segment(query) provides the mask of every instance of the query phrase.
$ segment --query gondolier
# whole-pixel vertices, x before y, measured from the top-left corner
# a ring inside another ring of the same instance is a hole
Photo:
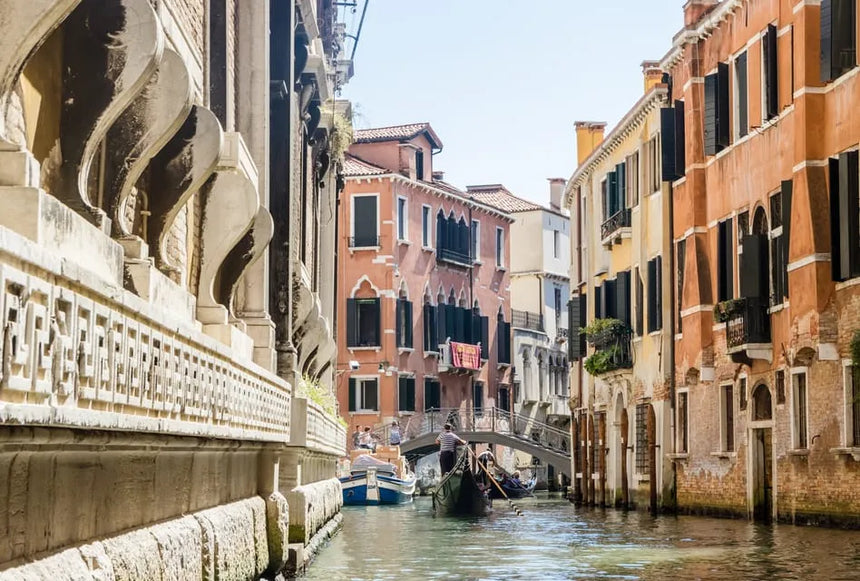
[[[443,476],[453,469],[456,461],[456,448],[458,444],[466,446],[467,442],[463,440],[453,433],[451,423],[446,423],[444,427],[444,431],[437,436],[436,440],[436,444],[440,445],[440,464],[441,472]]]

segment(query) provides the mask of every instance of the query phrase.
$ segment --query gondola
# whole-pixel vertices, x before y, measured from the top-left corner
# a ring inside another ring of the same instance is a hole
[[[500,485],[509,499],[517,499],[532,496],[536,483],[536,479],[532,477],[532,480],[521,485],[512,484],[509,480],[498,481]],[[491,486],[489,490],[489,497],[492,499],[504,498],[496,486]]]
[[[480,486],[469,465],[468,456],[465,450],[460,454],[453,470],[444,476],[437,486],[432,498],[435,516],[487,516],[491,509],[491,502],[488,497],[486,490]]]

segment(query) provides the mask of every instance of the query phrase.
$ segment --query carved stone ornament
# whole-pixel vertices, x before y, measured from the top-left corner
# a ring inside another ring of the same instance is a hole
[[[132,234],[130,226],[124,216],[125,208],[135,184],[158,151],[165,146],[181,127],[190,110],[192,93],[191,78],[181,56],[172,50],[166,49],[155,73],[138,96],[116,121],[107,134],[104,173],[104,196],[103,209],[107,211],[113,225],[113,235],[126,237]]]
[[[10,96],[28,59],[44,41],[78,5],[81,0],[3,0],[0,12],[0,150],[8,149],[19,150],[23,144],[13,142],[7,134],[6,125]]]
[[[250,229],[230,252],[224,261],[218,286],[216,290],[216,300],[227,309],[230,315],[235,318],[235,314],[233,302],[239,281],[251,265],[261,257],[271,240],[274,233],[274,222],[266,207],[260,206]]]
[[[181,266],[170,263],[167,251],[167,236],[179,213],[194,193],[198,191],[212,174],[219,160],[222,138],[221,126],[216,116],[209,110],[196,104],[191,109],[182,126],[167,144],[152,160],[149,181],[149,209],[151,214],[147,229],[147,242],[154,257],[156,266],[166,273],[179,272]]]
[[[161,59],[163,50],[163,33],[155,13],[147,0],[83,0],[64,24],[63,107],[60,128],[59,153],[50,155],[60,166],[45,173],[54,179],[47,186],[50,192],[66,204],[94,223],[101,224],[105,222],[87,191],[92,162],[108,130],[143,89],[155,71]]]

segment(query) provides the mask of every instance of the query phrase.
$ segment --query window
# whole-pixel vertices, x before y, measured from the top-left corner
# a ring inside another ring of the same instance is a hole
[[[431,230],[432,226],[431,219],[431,207],[424,205],[422,208],[422,245],[424,248],[428,248],[432,247],[431,240]]]
[[[601,221],[604,222],[610,217],[609,211],[609,206],[608,175],[607,178],[601,181],[600,187],[601,191],[601,202],[602,214]]]
[[[721,387],[721,444],[723,452],[734,452],[734,411],[733,388],[733,384],[726,384]]]
[[[628,329],[631,324],[631,272],[627,270],[618,272],[613,291],[615,300],[614,313],[614,317],[623,322]]]
[[[742,376],[739,380],[739,410],[744,411],[747,409],[747,378]]]
[[[660,159],[659,172],[655,172],[655,176],[661,176],[664,181],[674,181],[685,176],[686,165],[685,152],[685,106],[684,101],[675,100],[673,107],[661,108],[661,116],[660,147],[656,150],[660,152]],[[659,181],[656,186],[652,191],[659,189]]]
[[[840,153],[838,159],[830,159],[830,194],[832,273],[834,281],[841,281],[860,276],[860,212],[858,208],[858,197],[860,197],[860,184],[858,184],[858,150]]]
[[[644,144],[641,149],[642,163],[642,174],[643,178],[642,183],[643,195],[650,195],[660,189],[661,179],[660,170],[661,163],[660,148],[658,145],[658,136],[654,136]],[[674,111],[672,108],[672,119],[671,126],[674,131]],[[672,150],[673,157],[675,152]]]
[[[856,0],[821,0],[820,15],[820,43],[821,47],[820,60],[820,80],[825,83],[836,79],[856,66]]]
[[[636,152],[627,157],[626,161],[627,191],[627,207],[632,208],[639,204],[639,153]]]
[[[677,419],[678,425],[678,440],[677,444],[679,453],[687,453],[689,444],[688,423],[688,392],[679,392],[678,395]]]
[[[683,333],[683,318],[681,314],[683,307],[683,296],[685,268],[686,250],[686,239],[678,241],[676,253],[677,277],[676,304],[677,318],[677,333]]]
[[[511,364],[511,323],[505,321],[504,317],[504,313],[500,311],[497,318],[497,335],[498,339],[497,346],[498,349],[497,354],[499,364]]]
[[[415,378],[413,377],[400,375],[398,379],[398,411],[403,412],[415,412]]]
[[[398,348],[406,348],[411,349],[413,346],[413,318],[412,303],[404,298],[401,298],[396,301],[396,343]]]
[[[378,379],[374,378],[355,378],[351,377],[349,380],[349,411],[361,413],[378,411]]]
[[[561,257],[561,238],[559,230],[553,230],[553,257],[557,259]]]
[[[718,250],[717,287],[718,301],[725,301],[734,298],[734,243],[733,220],[730,218],[723,221],[718,224]]]
[[[807,449],[807,375],[805,370],[800,372],[792,373],[792,440],[793,448],[798,449]]]
[[[356,195],[352,197],[352,237],[350,241],[350,247],[354,248],[371,247],[379,247],[377,203],[378,199],[377,195]]]
[[[762,117],[764,121],[775,118],[779,113],[778,68],[777,40],[778,32],[775,25],[768,25],[762,36]]]
[[[424,180],[424,154],[423,150],[418,149],[415,153],[415,162],[416,180]]]
[[[585,352],[582,342],[577,339],[582,336],[579,331],[585,324],[587,307],[584,294],[581,294],[573,296],[568,303],[568,339],[567,343],[569,360],[576,361],[581,359]]]
[[[728,65],[724,63],[718,63],[717,72],[706,76],[704,85],[705,95],[704,145],[705,155],[714,155],[729,146],[729,74]]]
[[[554,286],[553,292],[554,294],[554,309],[556,325],[558,327],[561,316],[562,310],[562,290],[560,287]]]
[[[739,139],[747,135],[749,130],[748,115],[748,78],[747,53],[744,52],[735,59],[734,66],[734,125],[735,139]]]
[[[472,260],[476,262],[480,261],[480,222],[476,220],[472,220],[471,225],[471,254]]]
[[[398,240],[407,240],[408,226],[407,199],[398,196],[397,203],[397,216]]]
[[[441,408],[441,387],[438,380],[429,378],[425,378],[424,383],[424,409],[427,410]]]
[[[855,367],[847,364],[844,369],[845,403],[845,445],[849,447],[860,447],[860,367]]]
[[[790,228],[790,207],[792,196],[792,180],[783,181],[781,190],[770,197],[771,218],[771,264],[772,304],[782,304],[784,299],[788,297],[788,243]]]
[[[638,474],[649,474],[649,469],[648,430],[647,422],[648,420],[648,408],[649,404],[638,404],[636,407],[636,438],[635,461],[635,472]]]
[[[376,298],[369,299],[347,299],[347,347],[380,347],[380,299]]]
[[[648,261],[648,327],[647,329],[649,333],[662,329],[662,283],[661,279],[662,263],[662,258],[660,256]]]
[[[423,309],[423,324],[424,336],[423,345],[424,351],[434,353],[438,352],[438,345],[445,340],[439,341],[437,330],[437,323],[438,319],[437,312],[437,307],[425,302]]]
[[[437,214],[437,233],[436,242],[437,260],[443,261],[462,266],[471,266],[472,262],[470,255],[470,227],[463,216],[458,221],[452,210],[447,219],[441,209]]]
[[[506,411],[510,411],[510,389],[506,387],[499,387],[498,392],[498,406],[500,410]]]
[[[504,267],[504,229],[497,227],[496,230],[496,267]]]
[[[473,407],[475,416],[481,416],[483,412],[484,388],[484,384],[481,382],[473,382]]]

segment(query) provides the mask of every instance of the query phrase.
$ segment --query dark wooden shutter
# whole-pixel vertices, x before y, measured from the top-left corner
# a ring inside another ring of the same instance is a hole
[[[357,325],[357,319],[356,300],[351,298],[347,300],[346,325],[346,341],[347,347],[353,347],[358,346]]]
[[[718,70],[717,74],[718,80],[717,110],[718,120],[718,148],[721,150],[729,146],[731,141],[730,124],[729,80],[730,76],[729,67],[727,63],[718,63]]]
[[[483,315],[480,319],[481,337],[480,336],[481,345],[481,358],[485,360],[489,359],[489,317]]]
[[[782,182],[782,222],[783,232],[781,237],[782,241],[785,265],[782,273],[783,279],[783,297],[789,297],[788,270],[787,266],[790,262],[790,252],[791,212],[793,192],[793,180],[787,180]]]
[[[353,198],[354,202],[354,234],[356,246],[375,246],[377,243],[377,200],[376,196],[357,196]]]
[[[580,329],[586,327],[588,323],[588,295],[584,294],[580,294],[579,297],[580,325]],[[587,351],[587,343],[585,334],[578,334],[579,340],[579,349],[580,357],[583,357]]]
[[[605,218],[608,219],[614,215],[615,213],[619,211],[618,202],[618,193],[619,185],[617,172],[613,171],[608,173],[606,178],[607,182],[607,187],[608,209],[607,214]]]
[[[618,272],[616,290],[616,318],[623,322],[629,327],[631,323],[630,308],[631,301],[630,282],[630,271]]]
[[[413,377],[408,378],[407,387],[408,388],[407,393],[408,398],[407,401],[407,411],[416,411],[415,400],[415,378]]]
[[[663,312],[662,299],[662,257],[660,255],[654,259],[656,264],[655,271],[656,269],[656,279],[655,283],[656,287],[656,295],[655,300],[656,306],[655,325],[655,329],[662,329]]]
[[[736,58],[735,64],[737,85],[739,137],[747,136],[748,131],[748,68],[747,63],[748,59],[746,51]]]
[[[579,302],[577,297],[572,298],[574,299],[569,300],[567,305],[568,315],[568,334],[567,351],[569,360],[579,360],[578,348],[579,342],[575,340],[577,336],[579,325],[579,320],[581,315],[579,311]]]
[[[762,46],[764,53],[764,65],[765,69],[764,74],[765,84],[766,118],[771,119],[777,116],[779,107],[778,94],[778,66],[777,43],[777,28],[772,24],[768,26],[764,36]]]
[[[448,248],[447,241],[447,221],[441,212],[437,214],[436,221],[437,225],[436,244],[436,249],[443,249]]]
[[[853,151],[840,154],[839,159],[838,191],[839,201],[839,232],[840,250],[839,254],[840,262],[840,280],[845,280],[860,275],[860,242],[858,218],[858,151]]]
[[[769,270],[768,239],[767,234],[744,235],[743,244],[743,251],[741,263],[741,274],[740,278],[741,288],[741,295],[745,298],[769,298],[769,287],[768,274]]]
[[[674,153],[675,157],[674,165],[675,171],[673,179],[679,179],[685,176],[686,161],[685,140],[685,102],[680,100],[674,100]]]
[[[600,319],[605,317],[605,312],[602,310],[603,306],[602,287],[598,284],[595,288],[595,318]]]
[[[841,264],[840,220],[839,197],[839,162],[838,158],[829,158],[829,167],[830,217],[831,251],[831,261],[832,279],[835,281],[842,281]]]
[[[654,332],[657,328],[657,302],[656,298],[658,290],[657,283],[657,275],[656,260],[653,259],[647,262],[647,284],[648,288],[647,305],[647,332]]]
[[[626,208],[626,204],[628,183],[626,168],[626,163],[621,163],[616,166],[617,183],[618,181],[616,196],[617,194],[616,207],[616,213]]]
[[[617,280],[606,280],[603,285],[603,294],[602,298],[603,302],[603,310],[605,318],[617,318]]]
[[[822,83],[827,82],[833,79],[833,62],[832,58],[833,50],[833,24],[832,20],[833,8],[833,0],[821,0],[820,11],[820,79]]]
[[[349,378],[348,409],[351,412],[355,412],[357,408],[357,392],[356,379],[352,378]]]
[[[775,304],[781,303],[785,293],[784,285],[787,271],[786,266],[787,266],[785,254],[785,239],[784,234],[771,239],[772,270],[771,275],[771,279],[773,287],[773,296]]]
[[[405,301],[404,313],[405,317],[405,329],[406,333],[405,340],[405,347],[409,348],[413,348],[413,303],[410,301]]]
[[[377,298],[370,310],[372,316],[374,320],[375,324],[374,330],[375,334],[374,341],[370,344],[378,346],[381,346],[381,300]]]
[[[680,168],[676,168],[676,148],[675,137],[676,137],[675,124],[676,120],[674,108],[662,108],[660,111],[661,129],[661,163],[662,177],[664,181],[674,181]],[[649,192],[652,184],[648,184]]]
[[[718,300],[721,301],[732,299],[734,295],[733,290],[733,259],[734,255],[733,242],[733,219],[728,219],[718,224]]]
[[[395,328],[396,336],[396,344],[398,348],[405,346],[405,336],[402,331],[404,315],[405,315],[403,306],[405,301],[401,299],[397,299],[396,304],[396,330]]]
[[[718,115],[717,111],[718,87],[718,74],[712,74],[705,77],[704,88],[705,105],[704,120],[704,145],[705,155],[709,156],[714,155],[718,152],[718,140],[717,136],[718,128]]]
[[[636,309],[634,330],[637,336],[641,336],[643,332],[644,320],[644,311],[645,307],[644,302],[644,286],[639,268],[636,269],[635,283],[636,303],[635,301]]]
[[[831,19],[832,47],[831,56],[832,78],[836,78],[856,66],[856,0],[833,0]]]

